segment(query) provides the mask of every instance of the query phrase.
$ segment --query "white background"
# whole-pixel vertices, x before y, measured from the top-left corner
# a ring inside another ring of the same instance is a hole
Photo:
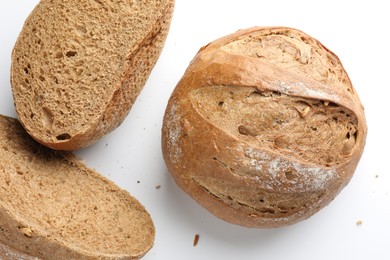
[[[390,96],[389,9],[386,1],[350,1],[330,0],[326,1],[236,0],[225,1],[221,0],[177,0],[172,26],[163,52],[143,91],[129,115],[120,127],[93,146],[77,153],[88,165],[114,181],[141,201],[152,215],[156,228],[155,245],[144,259],[356,259],[390,259],[388,251],[390,246],[390,201],[389,150],[390,146],[388,125]],[[168,173],[163,160],[160,143],[162,119],[168,98],[191,60],[200,47],[215,39],[240,29],[259,25],[263,26],[278,25],[298,28],[316,38],[340,57],[365,107],[369,130],[365,151],[352,181],[331,204],[306,221],[284,228],[265,230],[244,228],[226,223],[211,215],[178,189]],[[26,17],[38,1],[34,0],[0,0],[0,114],[15,116],[9,80],[11,50]],[[199,244],[194,248],[193,242],[195,234],[200,234]],[[362,225],[355,224],[361,219]]]

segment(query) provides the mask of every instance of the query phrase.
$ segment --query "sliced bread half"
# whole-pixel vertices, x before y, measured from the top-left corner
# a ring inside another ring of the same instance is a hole
[[[139,1],[129,0],[113,1],[87,0],[42,0],[28,17],[16,43],[12,55],[11,80],[16,110],[22,124],[30,135],[39,142],[54,149],[65,150],[76,150],[92,144],[121,124],[144,85],[159,56],[167,36],[175,0],[143,0]]]
[[[26,254],[44,259],[130,259],[142,257],[153,245],[155,230],[151,217],[142,205],[134,198],[113,183],[77,161],[71,153],[54,151],[39,144],[29,137],[17,120],[0,116],[0,244],[4,244]]]

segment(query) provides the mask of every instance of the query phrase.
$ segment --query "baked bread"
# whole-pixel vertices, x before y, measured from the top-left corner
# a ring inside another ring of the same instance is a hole
[[[142,257],[153,246],[155,231],[151,217],[142,205],[125,191],[76,160],[72,154],[64,152],[54,151],[43,146],[34,141],[24,130],[17,120],[0,116],[0,243],[23,253],[43,259],[132,259]]]
[[[38,258],[29,256],[19,252],[10,247],[0,243],[0,259],[3,260],[38,260]]]
[[[120,1],[80,0],[42,0],[28,17],[13,50],[12,58],[11,79],[15,107],[20,121],[30,135],[40,143],[54,149],[67,150],[79,149],[92,144],[121,124],[144,85],[162,50],[168,31],[174,6],[174,0],[148,0],[136,1],[126,0]]]
[[[177,184],[195,200],[219,218],[238,225],[264,228],[285,226],[307,218],[328,204],[350,180],[362,154],[367,132],[364,110],[353,86],[339,59],[319,42],[303,32],[291,28],[275,27],[264,28],[258,27],[240,31],[215,41],[200,49],[172,94],[167,107],[162,128],[162,143],[164,158],[168,168]]]

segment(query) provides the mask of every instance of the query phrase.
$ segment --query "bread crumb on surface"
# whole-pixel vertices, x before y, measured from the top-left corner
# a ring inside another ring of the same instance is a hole
[[[154,187],[158,190],[161,189],[161,185],[158,185]]]
[[[196,234],[194,238],[193,246],[196,247],[199,241],[200,236],[198,235],[200,234]]]
[[[361,226],[363,223],[363,221],[362,220],[358,220],[356,223],[357,226]]]

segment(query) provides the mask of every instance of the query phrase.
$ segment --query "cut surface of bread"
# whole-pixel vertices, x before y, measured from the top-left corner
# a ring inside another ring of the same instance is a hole
[[[124,119],[144,85],[162,50],[168,31],[173,10],[174,0],[121,0],[115,1],[79,0],[42,0],[28,17],[15,45],[12,56],[11,80],[15,104],[19,119],[30,135],[39,142],[54,149],[67,150],[75,150],[92,144],[104,135],[116,128]]]
[[[256,27],[237,32],[217,40],[202,48],[193,60],[172,94],[166,110],[162,132],[162,142],[164,159],[177,184],[194,199],[216,216],[229,222],[249,227],[269,228],[289,225],[308,218],[332,201],[352,177],[364,148],[367,131],[364,110],[347,74],[337,56],[312,37],[296,29],[283,27]]]
[[[46,259],[86,259],[90,258],[113,259],[129,259],[141,257],[152,247],[155,233],[153,223],[148,213],[142,205],[125,191],[76,160],[70,153],[58,152],[49,149],[35,142],[24,130],[17,120],[0,115],[0,242],[27,254]]]

